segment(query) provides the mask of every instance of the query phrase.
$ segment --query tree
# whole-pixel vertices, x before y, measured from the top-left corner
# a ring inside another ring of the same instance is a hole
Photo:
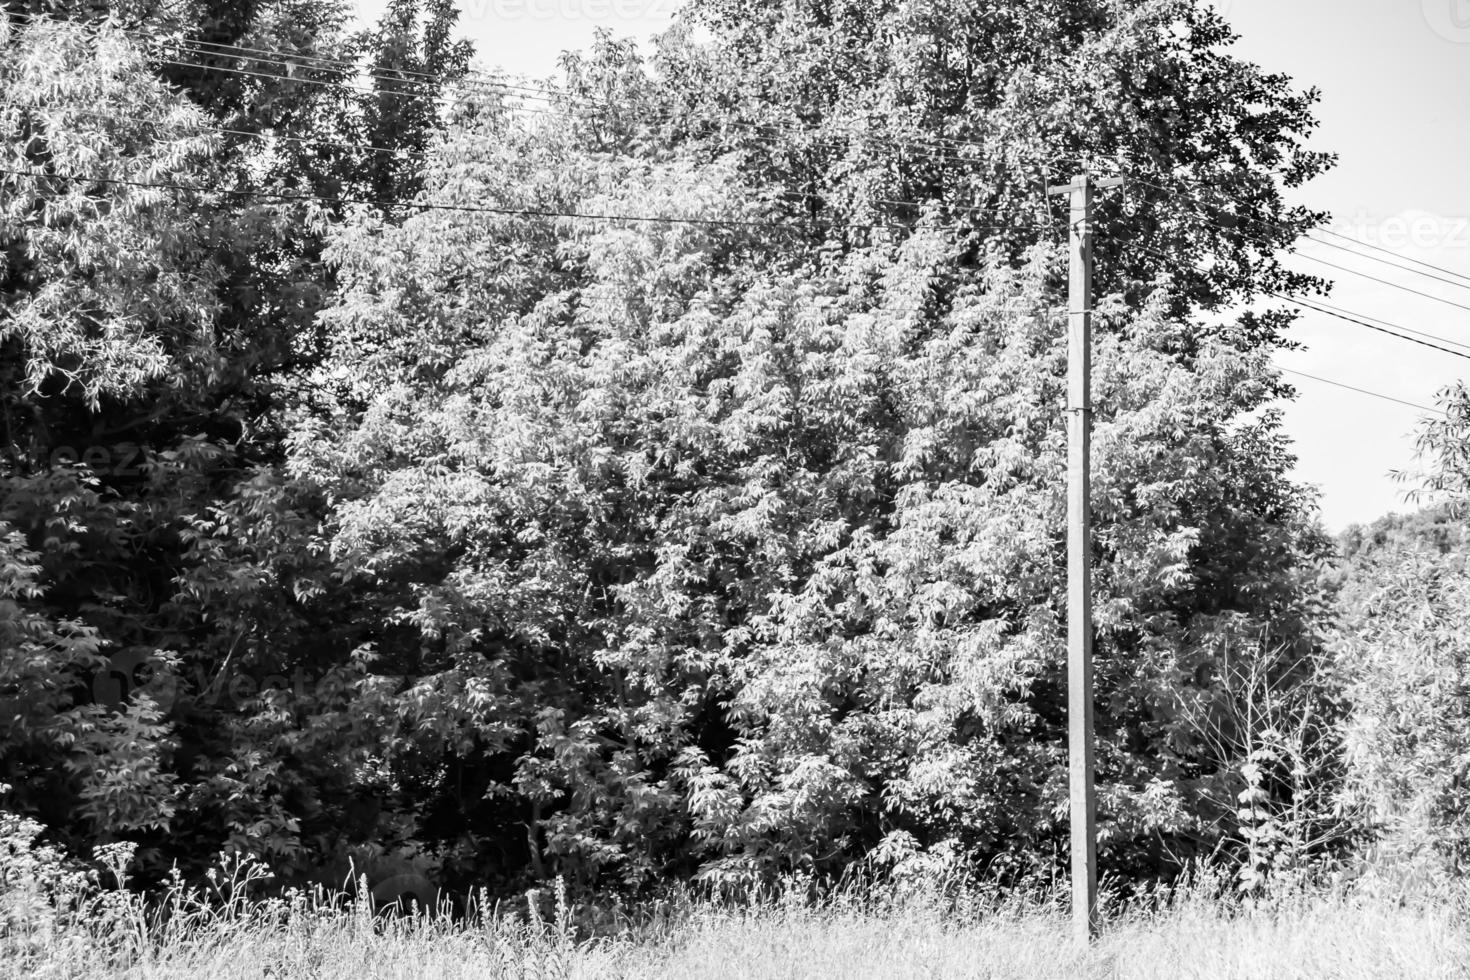
[[[83,826],[96,836],[166,826],[173,809],[173,781],[164,764],[170,741],[156,701],[146,696],[110,707],[90,695],[93,675],[107,685],[107,658],[142,659],[163,644],[147,624],[168,571],[147,561],[177,515],[203,492],[206,478],[188,462],[212,450],[196,439],[149,460],[134,441],[149,421],[150,394],[168,405],[174,386],[208,374],[219,361],[216,290],[222,274],[211,243],[217,231],[207,190],[185,197],[151,186],[165,181],[207,186],[215,148],[199,111],[177,103],[134,48],[120,37],[42,21],[18,28],[8,23],[0,68],[8,98],[0,235],[5,247],[0,309],[0,408],[6,454],[0,464],[0,531],[6,568],[6,698],[11,708],[3,754],[6,776],[28,809],[46,813],[53,827]]]
[[[299,381],[317,362],[321,338],[310,329],[332,283],[320,254],[322,212],[292,197],[358,191],[372,181],[390,198],[398,194],[354,156],[312,154],[315,138],[347,137],[359,103],[313,113],[343,95],[349,63],[319,71],[313,29],[331,33],[330,4],[292,3],[218,9],[205,5],[114,12],[151,20],[155,42],[174,32],[191,43],[172,59],[138,45],[139,33],[72,8],[69,22],[30,17],[7,23],[0,65],[9,104],[3,183],[3,318],[0,322],[0,563],[8,568],[4,608],[6,732],[0,760],[22,810],[43,816],[53,832],[74,846],[131,833],[155,873],[174,855],[205,862],[221,844],[253,844],[286,867],[301,862],[300,817],[270,801],[295,791],[307,809],[348,757],[311,726],[330,723],[346,689],[332,680],[352,665],[314,673],[310,719],[281,727],[273,688],[300,682],[304,626],[293,613],[292,574],[311,566],[310,535],[324,504],[281,487],[270,466],[282,458],[282,413],[310,394]],[[312,84],[257,76],[259,59],[226,46],[275,44],[285,31],[315,77]],[[279,549],[303,548],[262,566],[238,560],[253,545],[252,527]],[[284,752],[327,754],[320,765],[256,765],[273,743]],[[282,657],[248,660],[241,638],[254,633],[281,642]],[[231,550],[210,534],[225,525],[240,538]],[[405,121],[403,140],[427,139]],[[426,114],[412,126],[434,128],[438,119]]]
[[[1470,389],[1462,382],[1445,389],[1440,395],[1439,402],[1443,410],[1442,417],[1431,417],[1422,425],[1418,440],[1419,454],[1429,462],[1426,471],[1419,475],[1422,484],[1411,492],[1414,498],[1426,497],[1439,498],[1458,512],[1470,499]]]
[[[1353,794],[1371,813],[1381,837],[1380,855],[1400,872],[1414,868],[1434,876],[1461,874],[1470,858],[1470,825],[1465,821],[1468,745],[1465,693],[1470,689],[1470,622],[1470,538],[1463,506],[1470,488],[1470,397],[1461,383],[1441,392],[1443,414],[1423,421],[1417,445],[1426,464],[1411,495],[1437,501],[1436,505],[1414,514],[1382,518],[1367,529],[1352,528],[1343,536],[1344,573],[1333,652],[1348,680],[1353,709],[1347,728]]]
[[[1143,301],[1161,274],[1174,280],[1176,302],[1214,308],[1267,291],[1292,293],[1321,286],[1320,281],[1286,270],[1276,256],[1326,216],[1284,203],[1283,189],[1300,185],[1330,166],[1331,156],[1306,149],[1316,91],[1297,92],[1289,79],[1230,56],[1231,29],[1210,6],[1187,0],[1055,2],[908,3],[811,0],[791,4],[699,0],[685,8],[689,21],[714,36],[707,48],[671,36],[661,51],[665,128],[717,155],[734,151],[759,182],[780,188],[789,212],[814,222],[814,234],[844,242],[865,242],[867,222],[912,226],[931,205],[968,230],[969,262],[1000,240],[1015,259],[1037,238],[1056,238],[1066,223],[1046,185],[1066,182],[1082,166],[1128,176],[1128,187],[1099,201],[1098,289]],[[1271,342],[1290,317],[1247,318],[1242,339]]]
[[[39,442],[6,472],[6,627],[35,653],[13,676],[33,726],[106,724],[132,809],[77,809],[91,787],[85,772],[57,767],[37,789],[66,809],[49,821],[77,840],[131,834],[154,866],[219,846],[266,855],[285,879],[353,846],[414,852],[450,884],[520,885],[561,872],[579,886],[643,890],[671,874],[742,886],[794,868],[834,873],[861,859],[963,851],[1020,872],[1054,860],[1063,795],[1060,252],[1028,231],[981,227],[966,208],[1041,198],[1027,181],[957,182],[952,159],[909,159],[916,133],[984,144],[991,174],[1007,175],[1057,132],[1101,132],[1131,151],[1165,146],[1079,99],[1039,129],[1026,122],[1079,64],[1129,65],[1168,97],[1202,105],[1231,79],[1208,44],[1219,22],[1161,2],[1127,17],[1111,8],[1003,10],[1015,30],[954,10],[916,36],[963,41],[939,61],[888,40],[909,13],[855,7],[831,23],[714,17],[712,49],[668,37],[654,79],[615,41],[567,62],[566,113],[531,117],[505,99],[408,84],[429,58],[454,66],[444,7],[433,4],[424,41],[408,43],[419,7],[396,6],[382,57],[402,70],[379,94],[414,92],[408,119],[447,131],[405,135],[418,166],[375,168],[349,154],[308,166],[241,136],[197,159],[171,156],[129,117],[98,122],[87,152],[166,176],[174,188],[88,183],[66,205],[120,240],[107,262],[145,250],[186,314],[102,277],[119,321],[145,323],[144,344],[66,361],[44,318],[13,341],[39,377],[118,378],[105,417],[146,422],[145,466],[123,483],[84,467],[41,471]],[[1325,551],[1270,403],[1284,387],[1269,365],[1269,321],[1196,329],[1183,312],[1277,280],[1239,255],[1200,275],[1177,259],[1202,234],[1169,205],[1160,263],[1140,259],[1099,310],[1097,535],[1100,725],[1107,860],[1127,874],[1163,871],[1229,834],[1248,740],[1228,729],[1232,663],[1287,685],[1314,646],[1315,564]],[[1322,163],[1291,148],[1311,101],[1249,72],[1243,85],[1270,105],[1260,117],[1200,116],[1205,143],[1238,126],[1260,195]],[[23,206],[12,229],[17,254],[57,252],[9,284],[8,303],[102,288],[48,226]],[[91,92],[88,47],[117,39],[44,24],[73,51],[22,126]],[[340,180],[406,195],[368,206],[254,200]],[[111,705],[84,704],[88,664],[120,655],[131,690]],[[53,404],[18,386],[16,417],[97,422],[81,393]],[[114,83],[138,103],[179,105],[135,51]],[[0,763],[38,768],[67,750],[47,733],[0,746]],[[861,118],[867,103],[893,139],[830,145],[840,118]],[[968,77],[958,65],[1019,64],[1036,88]],[[390,119],[383,109],[323,115],[327,136]],[[1138,126],[1166,126],[1165,98],[1133,94]],[[762,63],[752,32],[767,28],[790,64]],[[833,36],[853,59],[828,65],[807,42]],[[1073,60],[1053,65],[1030,32],[1053,33]],[[1176,136],[1174,158],[1235,172]],[[965,112],[943,112],[950,82],[975,95]],[[802,137],[782,114],[799,104],[819,136]],[[154,573],[131,593],[116,588],[134,563]],[[917,202],[854,228],[889,198]],[[1141,83],[1125,70],[1088,97]],[[881,88],[887,75],[923,83],[914,93]],[[1182,18],[1186,41],[1149,33]],[[185,133],[206,117],[182,107]]]
[[[453,40],[451,33],[459,13],[450,0],[391,0],[378,28],[357,40],[369,58],[375,96],[368,100],[356,135],[373,149],[368,155],[369,195],[376,200],[394,200],[419,190],[418,170],[431,136],[438,132],[442,114],[441,101],[467,72],[472,50],[469,41]],[[419,17],[427,19],[421,28]]]
[[[580,121],[528,125],[492,110],[466,119],[426,169],[424,199],[501,213],[419,212],[399,224],[361,213],[334,240],[343,292],[326,315],[344,395],[336,415],[301,429],[292,471],[338,503],[328,533],[338,570],[377,598],[370,671],[393,679],[385,775],[446,859],[461,867],[496,851],[476,827],[523,828],[523,842],[491,859],[495,874],[565,873],[580,883],[641,887],[680,869],[736,885],[799,866],[830,872],[878,847],[957,848],[1027,869],[1051,860],[1063,798],[1062,330],[1044,248],[1014,268],[1002,242],[976,268],[963,235],[930,221],[905,240],[852,249],[833,262],[801,250],[805,229],[752,185],[740,162],[608,156]],[[1276,381],[1265,356],[1236,333],[1196,338],[1162,285],[1141,309],[1106,303],[1098,355],[1098,621],[1106,845],[1117,866],[1143,871],[1219,839],[1240,760],[1207,745],[1200,733],[1227,696],[1221,658],[1262,658],[1277,678],[1312,647],[1313,565],[1327,544],[1310,526],[1310,499],[1284,477],[1291,462],[1269,404]],[[661,216],[671,221],[557,218],[555,214]]]
[[[1466,691],[1470,681],[1470,650],[1465,609],[1470,608],[1470,540],[1461,526],[1457,547],[1439,548],[1428,542],[1406,541],[1363,552],[1351,561],[1341,603],[1341,620],[1333,651],[1350,683],[1348,691],[1353,707],[1347,730],[1352,796],[1368,809],[1380,838],[1380,856],[1401,871],[1416,867],[1433,875],[1462,873],[1470,854],[1470,827],[1466,823]]]

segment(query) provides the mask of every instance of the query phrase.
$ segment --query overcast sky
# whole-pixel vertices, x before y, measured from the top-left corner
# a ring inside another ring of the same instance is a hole
[[[1332,230],[1470,276],[1470,128],[1464,108],[1470,93],[1470,0],[1214,0],[1241,35],[1239,55],[1323,90],[1316,147],[1341,156],[1338,168],[1298,194],[1297,201],[1334,213]],[[1412,438],[1420,410],[1292,375],[1301,397],[1286,409],[1286,424],[1297,445],[1299,478],[1320,488],[1323,519],[1333,531],[1407,506],[1389,472],[1414,466]],[[641,39],[667,27],[680,0],[461,0],[463,33],[475,42],[479,62],[537,79],[551,75],[561,50],[586,47],[598,27]],[[1430,406],[1438,389],[1467,374],[1470,362],[1313,313],[1302,320],[1295,337],[1308,347],[1279,356],[1280,366]],[[1310,261],[1313,256],[1470,307],[1470,291],[1330,248],[1307,246],[1292,264],[1336,281],[1331,305],[1470,344],[1470,311]],[[380,0],[361,0],[360,16],[373,18],[383,9]]]

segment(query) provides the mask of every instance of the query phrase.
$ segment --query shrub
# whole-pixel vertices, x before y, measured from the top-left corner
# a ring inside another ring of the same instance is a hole
[[[1370,808],[1383,834],[1381,853],[1391,860],[1459,874],[1470,868],[1470,554],[1464,550],[1390,549],[1372,556],[1345,588],[1346,615],[1337,640],[1338,658],[1348,676],[1353,710],[1347,729],[1352,796]]]

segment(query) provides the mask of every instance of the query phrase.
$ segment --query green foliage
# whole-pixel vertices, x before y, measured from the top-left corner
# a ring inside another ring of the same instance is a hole
[[[1352,786],[1357,798],[1369,806],[1383,835],[1382,856],[1401,873],[1460,876],[1470,860],[1470,833],[1465,786],[1470,775],[1470,720],[1465,709],[1470,677],[1470,531],[1463,508],[1470,490],[1466,461],[1470,446],[1470,400],[1462,384],[1442,392],[1443,415],[1424,422],[1417,442],[1425,465],[1410,496],[1438,501],[1437,505],[1415,513],[1382,519],[1366,529],[1351,527],[1341,541],[1346,560],[1340,603],[1344,617],[1334,646],[1351,682],[1349,691],[1354,707],[1349,736]]]
[[[253,466],[282,454],[280,420],[296,372],[316,358],[310,323],[330,284],[305,209],[226,193],[221,186],[274,191],[352,174],[333,159],[310,166],[242,136],[225,140],[208,128],[222,121],[171,88],[131,37],[112,26],[33,20],[5,22],[0,67],[9,107],[0,116],[8,173],[0,177],[0,427],[0,521],[6,582],[0,625],[5,726],[0,742],[0,777],[14,783],[16,804],[73,847],[129,834],[145,867],[157,874],[171,853],[197,859],[244,840],[298,871],[308,862],[299,836],[314,806],[321,825],[351,825],[341,815],[361,802],[337,790],[365,738],[356,724],[338,726],[354,666],[350,655],[322,664],[310,652],[322,625],[292,615],[296,588],[310,589],[312,533],[322,506],[306,492],[276,493],[281,481]],[[191,93],[237,130],[252,124],[229,105],[243,93],[210,89]],[[266,43],[284,8],[260,9],[255,28]],[[286,687],[302,692],[303,722],[281,705]],[[297,30],[324,22],[297,3]],[[289,130],[293,113],[277,102],[273,125]],[[179,6],[161,29],[188,29]],[[327,88],[279,85],[293,93]],[[270,100],[261,85],[249,97]]]
[[[1354,788],[1385,832],[1385,853],[1392,859],[1461,874],[1470,856],[1470,801],[1465,793],[1470,762],[1470,718],[1466,712],[1470,688],[1470,556],[1464,548],[1444,552],[1408,546],[1380,551],[1360,560],[1344,593],[1345,619],[1336,645],[1338,657],[1349,672],[1354,713],[1348,733]]]
[[[458,797],[465,833],[481,821],[524,823],[531,871],[554,867],[575,882],[641,886],[683,866],[714,882],[743,885],[795,868],[833,871],[893,834],[1031,869],[1051,858],[1064,815],[1062,318],[1048,296],[1059,257],[1038,249],[1017,269],[996,254],[978,270],[963,262],[964,245],[938,229],[799,269],[750,226],[768,214],[731,164],[645,164],[584,154],[560,128],[517,125],[493,113],[454,133],[425,176],[426,194],[541,211],[665,214],[708,224],[613,223],[512,215],[417,214],[395,227],[367,214],[343,226],[333,246],[343,293],[324,317],[338,343],[331,360],[343,396],[336,418],[299,429],[292,471],[338,502],[329,533],[334,561],[384,598],[371,669],[396,678],[400,754],[445,774],[479,763],[478,796]],[[1169,847],[1211,846],[1234,817],[1205,804],[1239,761],[1204,744],[1201,720],[1224,705],[1221,658],[1298,657],[1311,648],[1311,562],[1326,546],[1307,525],[1308,499],[1283,477],[1290,460],[1266,404],[1274,390],[1264,353],[1241,353],[1235,337],[1189,342],[1163,288],[1142,310],[1106,303],[1097,362],[1097,586],[1106,853],[1121,867],[1157,867]],[[419,820],[450,790],[427,782]]]
[[[1464,550],[1470,543],[1466,536],[1467,525],[1463,514],[1457,514],[1453,506],[1439,505],[1401,514],[1393,514],[1377,519],[1369,526],[1352,525],[1339,536],[1338,547],[1350,570],[1365,566],[1377,552],[1401,553],[1420,549],[1441,554]]]
[[[1422,485],[1413,489],[1415,499],[1426,496],[1446,500],[1460,513],[1470,500],[1470,389],[1462,382],[1444,389],[1439,400],[1444,416],[1427,419],[1420,432],[1418,447],[1422,456],[1428,459],[1427,471],[1423,475]]]
[[[1333,645],[1348,680],[1353,712],[1348,734],[1353,792],[1370,809],[1383,836],[1381,855],[1398,873],[1460,877],[1470,859],[1467,786],[1470,782],[1470,719],[1467,715],[1467,695],[1470,691],[1470,531],[1464,507],[1470,495],[1470,394],[1460,383],[1441,392],[1442,415],[1424,421],[1417,441],[1425,469],[1415,475],[1410,498],[1437,502],[1420,512],[1381,519],[1368,528],[1349,528],[1341,543],[1346,560],[1339,601],[1343,619]]]
[[[1096,216],[1099,290],[1142,299],[1162,274],[1174,279],[1177,298],[1212,307],[1266,289],[1287,293],[1312,281],[1283,267],[1274,255],[1326,216],[1286,204],[1281,193],[1330,167],[1332,157],[1305,148],[1317,95],[1231,55],[1232,31],[1211,5],[1189,0],[1032,2],[923,2],[697,0],[686,7],[689,19],[716,39],[709,48],[666,42],[657,67],[667,77],[672,129],[714,154],[735,152],[759,183],[781,187],[791,215],[836,223],[825,235],[849,241],[848,222],[891,221],[911,227],[934,204],[966,232],[970,262],[1001,241],[1015,258],[1044,230],[1065,224],[1046,185],[1065,183],[1084,167],[1127,176],[1127,189],[1101,196]],[[1283,321],[1267,316],[1242,336],[1268,340]]]
[[[453,89],[413,74],[463,70],[448,4],[404,2],[355,47],[338,36],[331,4],[189,5],[185,12],[223,39],[359,58],[389,75],[367,100],[345,96],[351,63],[313,72],[319,87],[267,80],[210,84],[154,66],[112,30],[40,22],[8,33],[0,61],[11,168],[47,174],[0,180],[5,253],[0,383],[7,454],[0,463],[0,695],[13,710],[0,749],[17,805],[75,848],[125,837],[155,881],[174,856],[259,855],[287,882],[326,873],[344,853],[505,888],[563,875],[572,886],[645,893],[673,875],[740,890],[790,873],[834,875],[867,858],[918,869],[963,857],[1010,876],[1051,868],[1065,834],[1062,256],[1030,227],[983,228],[971,207],[1041,211],[1044,177],[1095,151],[1153,178],[1236,176],[1233,194],[1295,232],[1315,218],[1282,208],[1278,187],[1308,178],[1326,162],[1300,149],[1312,97],[1216,54],[1224,28],[1180,3],[1010,6],[998,11],[847,6],[833,22],[702,3],[713,45],[670,34],[650,78],[627,46],[604,38],[589,57],[567,59],[568,104],[596,97],[619,111],[533,117],[487,96],[438,111]],[[1110,292],[1098,315],[1094,508],[1103,857],[1118,874],[1153,875],[1233,840],[1253,856],[1301,851],[1266,839],[1307,785],[1261,772],[1267,756],[1317,759],[1315,739],[1240,720],[1261,679],[1281,720],[1321,719],[1332,699],[1301,666],[1316,655],[1317,563],[1326,553],[1270,403],[1284,388],[1269,362],[1272,320],[1199,330],[1184,312],[1262,287],[1290,288],[1262,226],[1211,231],[1142,183],[1105,215],[1106,231],[1159,252],[1108,251]],[[209,132],[220,121],[244,132],[380,142],[404,156],[374,156]],[[960,140],[987,148],[984,160],[910,159],[892,140]],[[250,193],[373,194],[381,207],[309,207]],[[888,135],[835,142],[839,121],[857,118]],[[482,209],[455,213],[394,207],[410,198]],[[776,140],[754,138],[751,124],[780,124]],[[678,222],[556,216],[663,215]]]

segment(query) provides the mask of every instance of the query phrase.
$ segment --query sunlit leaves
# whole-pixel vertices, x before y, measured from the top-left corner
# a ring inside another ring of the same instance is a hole
[[[875,842],[873,827],[897,823],[927,847],[996,848],[1041,861],[1062,792],[1061,675],[1065,329],[1051,286],[1059,257],[1040,248],[1018,269],[1000,255],[971,270],[951,234],[926,229],[901,246],[861,249],[818,272],[790,273],[783,239],[730,166],[612,161],[580,150],[557,125],[492,119],[453,135],[424,186],[530,209],[669,216],[697,224],[424,212],[395,227],[366,214],[342,229],[332,245],[347,287],[327,317],[339,342],[332,369],[350,400],[300,431],[293,466],[336,497],[333,555],[390,598],[419,639],[385,660],[420,677],[407,692],[434,689],[434,737],[515,753],[516,789],[536,811],[538,847],[587,882],[612,873],[631,886],[688,852],[668,849],[686,836],[708,879],[728,884],[785,867],[839,864]],[[1299,645],[1306,586],[1293,570],[1321,545],[1305,528],[1307,499],[1290,485],[1272,423],[1247,421],[1269,400],[1270,366],[1231,336],[1190,339],[1161,289],[1140,311],[1107,303],[1097,353],[1098,596],[1109,841],[1126,852],[1140,835],[1174,832],[1197,773],[1224,765],[1177,704],[1222,643],[1240,635]]]
[[[34,389],[55,378],[96,404],[101,395],[127,394],[161,375],[211,341],[219,271],[212,262],[209,224],[186,197],[162,184],[196,187],[210,179],[202,168],[214,145],[200,112],[177,99],[151,72],[139,49],[122,35],[41,21],[31,26],[6,25],[11,37],[0,63],[8,103],[0,117],[5,152],[0,235],[8,242],[7,287],[0,336],[21,342],[28,381]]]

